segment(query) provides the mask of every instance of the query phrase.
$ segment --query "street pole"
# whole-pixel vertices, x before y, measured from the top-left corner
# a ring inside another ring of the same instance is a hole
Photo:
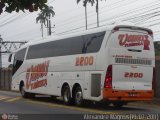
[[[1,44],[0,46],[0,68],[2,68],[2,59],[1,48]],[[0,42],[2,42],[2,39],[0,34]]]
[[[96,8],[97,16],[97,27],[99,27],[99,2],[100,1],[96,0],[97,2]]]
[[[86,27],[86,31],[87,29],[87,4],[85,7],[85,17]]]

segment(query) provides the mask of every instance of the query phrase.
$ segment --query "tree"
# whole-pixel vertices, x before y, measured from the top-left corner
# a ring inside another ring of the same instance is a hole
[[[5,11],[10,13],[14,11],[19,12],[20,10],[24,12],[24,10],[29,10],[31,12],[39,10],[37,9],[41,9],[41,10],[48,5],[46,5],[47,1],[48,0],[0,0],[0,14]]]
[[[47,21],[46,17],[43,17],[45,16],[41,13],[37,15],[39,16],[36,18],[36,22],[37,24],[39,20],[41,24],[42,36],[43,38],[43,23],[45,26],[46,21]]]
[[[99,0],[84,0],[83,2],[84,4],[82,5],[86,8],[87,3],[89,3],[93,6],[96,2],[96,6],[97,20],[97,27],[99,27]],[[78,3],[82,0],[77,0],[77,4]],[[101,0],[101,1],[102,1],[103,0]]]
[[[83,5],[85,8],[85,19],[86,29],[87,31],[87,2],[88,4],[87,0],[85,0],[83,1]],[[82,0],[77,0],[77,5],[80,1]]]
[[[51,19],[50,21],[51,16],[54,17],[55,13],[53,10],[53,7],[52,6],[48,7],[50,6],[46,6],[43,10],[42,8],[42,12],[43,16],[47,19],[47,25],[48,31],[49,33],[47,34],[51,35],[52,31],[51,33]]]

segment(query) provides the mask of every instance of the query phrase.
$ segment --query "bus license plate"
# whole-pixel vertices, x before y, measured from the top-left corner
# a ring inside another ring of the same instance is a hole
[[[128,93],[128,96],[133,97],[138,96],[138,94],[136,93],[130,92],[132,93]]]

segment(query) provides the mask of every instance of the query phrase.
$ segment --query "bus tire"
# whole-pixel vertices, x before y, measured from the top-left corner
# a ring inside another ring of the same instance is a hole
[[[123,107],[124,103],[120,102],[114,102],[113,104],[115,108],[119,108]]]
[[[27,94],[27,98],[34,98],[35,96],[35,94],[33,93],[25,93]]]
[[[77,86],[74,93],[74,102],[76,106],[82,106],[83,104],[83,99],[82,90],[80,86]]]
[[[23,98],[27,98],[28,96],[27,92],[25,90],[24,85],[20,85],[20,91],[21,95]]]
[[[52,100],[55,100],[57,97],[58,96],[54,96],[52,95],[50,96]]]
[[[62,97],[63,95],[63,100],[64,104],[69,105],[70,105],[72,101],[71,96],[70,89],[68,85],[67,85],[65,86],[64,86],[63,90],[62,94],[63,92]]]

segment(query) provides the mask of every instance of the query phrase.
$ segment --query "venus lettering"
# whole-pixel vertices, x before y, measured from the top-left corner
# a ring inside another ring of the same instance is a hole
[[[47,61],[41,64],[39,64],[35,66],[32,65],[31,67],[27,69],[26,80],[26,89],[30,89],[28,88],[34,89],[44,86],[48,85],[47,84],[47,79],[39,80],[39,79],[44,77],[47,76],[49,64],[49,61]],[[29,76],[30,74],[30,78]]]
[[[144,48],[142,49],[146,50],[150,50],[149,45],[150,45],[150,41],[148,40],[148,36],[146,35],[132,35],[124,34],[120,34],[118,37],[120,47],[121,46],[127,47],[136,46],[144,46]]]

